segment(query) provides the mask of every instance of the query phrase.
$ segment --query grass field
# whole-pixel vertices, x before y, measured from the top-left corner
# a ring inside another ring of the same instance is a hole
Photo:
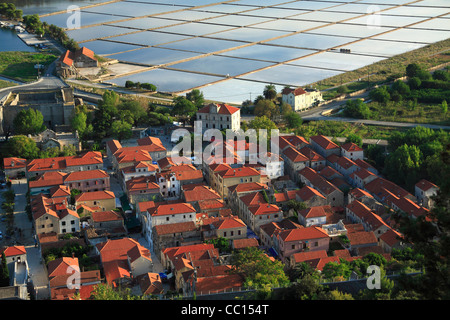
[[[21,81],[28,82],[36,80],[37,76],[37,70],[33,67],[37,64],[41,64],[47,66],[57,58],[57,56],[53,54],[47,54],[36,52],[0,52],[0,75],[7,76]]]
[[[450,39],[446,39],[409,52],[404,53],[372,64],[365,67],[361,68],[328,78],[311,85],[320,90],[329,90],[323,92],[324,99],[331,99],[339,95],[336,88],[342,84],[347,84],[348,92],[354,92],[368,87],[367,75],[369,74],[370,86],[387,82],[393,79],[401,77],[405,75],[406,66],[411,63],[417,63],[427,69],[446,63],[450,62]]]
[[[1,80],[0,81],[0,89],[8,87],[16,86],[18,84],[9,81]]]

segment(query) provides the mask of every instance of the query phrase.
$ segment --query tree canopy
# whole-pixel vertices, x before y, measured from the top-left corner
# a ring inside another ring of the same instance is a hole
[[[35,135],[45,130],[46,127],[43,123],[43,117],[42,113],[38,110],[30,108],[25,110],[21,110],[16,116],[13,121],[14,131],[18,134],[29,135],[27,134]]]

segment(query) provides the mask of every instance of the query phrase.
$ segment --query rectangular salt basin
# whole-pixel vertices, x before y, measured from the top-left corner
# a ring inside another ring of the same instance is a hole
[[[208,56],[206,57],[200,58],[177,64],[171,65],[170,68],[201,73],[224,76],[235,76],[255,70],[264,68],[273,65],[273,63],[229,57],[219,56]]]
[[[342,73],[337,71],[301,67],[290,65],[281,65],[240,77],[239,79],[251,80],[282,85],[297,86],[301,86],[315,82]]]
[[[362,14],[353,13],[333,12],[318,11],[314,11],[316,12],[310,12],[301,14],[294,16],[289,17],[290,19],[295,20],[315,21],[324,22],[336,22],[341,21],[352,18],[358,17]]]
[[[164,33],[156,31],[141,31],[139,32],[110,38],[107,40],[123,42],[131,44],[153,46],[158,45],[189,38],[188,36],[179,35]]]
[[[207,86],[200,89],[205,99],[209,100],[240,104],[247,99],[252,100],[263,93],[265,86],[270,83],[265,83],[250,81],[239,79],[230,79],[225,81],[224,81]],[[275,89],[280,93],[283,88],[283,86],[275,85]],[[241,121],[243,116],[241,113]]]
[[[393,30],[393,28],[379,27],[362,27],[358,25],[338,24],[334,24],[332,25],[318,28],[312,31],[308,31],[311,33],[328,35],[352,37],[363,38],[375,35],[386,31]]]
[[[295,59],[315,52],[317,51],[283,47],[273,46],[271,45],[257,44],[246,47],[225,52],[220,55],[229,56],[243,58],[254,59],[273,62],[283,62],[288,60]]]
[[[205,5],[214,3],[218,2],[215,0],[197,0],[193,1],[187,0],[129,0],[133,2],[154,3],[158,3],[168,5],[173,5],[178,6],[176,5],[194,6]]]
[[[377,26],[384,27],[401,27],[427,19],[423,17],[396,16],[394,16],[383,14],[373,16],[371,15],[349,20],[341,24],[351,24],[360,25],[373,28]]]
[[[324,9],[324,11],[347,12],[345,13],[356,13],[363,14],[375,12],[381,10],[392,8],[393,6],[386,5],[380,4],[375,6],[371,4],[370,4],[349,3],[344,5],[331,8]]]
[[[228,30],[235,28],[235,27],[219,25],[208,24],[191,22],[175,26],[158,29],[158,31],[166,32],[171,33],[176,33],[186,35],[198,36]]]
[[[127,28],[140,29],[144,30],[145,29],[152,29],[179,24],[185,23],[185,21],[177,20],[166,19],[162,19],[157,17],[147,17],[143,18],[112,23],[108,25],[127,27]]]
[[[450,29],[450,19],[446,18],[435,18],[437,19],[430,20],[416,24],[407,28],[415,29],[417,28],[442,30],[449,31]]]
[[[90,27],[86,28],[69,30],[67,31],[67,35],[71,38],[78,42],[90,40],[105,37],[114,36],[131,32],[134,30],[130,29],[117,27],[105,25]]]
[[[124,53],[115,54],[108,57],[114,59],[121,61],[139,63],[149,65],[149,66],[160,65],[171,63],[175,63],[178,61],[182,61],[186,59],[198,56],[202,54],[189,52],[173,50],[163,48],[153,47],[149,47]]]
[[[93,41],[85,42],[81,45],[90,49],[96,53],[94,54],[102,55],[106,55],[115,54],[126,51],[143,48],[142,47],[133,45],[119,43],[103,40],[95,40]]]
[[[448,9],[444,8],[434,7],[422,7],[414,6],[410,5],[412,6],[404,6],[383,11],[383,14],[392,15],[402,15],[406,16],[425,17],[433,17],[448,12]]]
[[[200,11],[190,10],[184,10],[184,11],[169,13],[158,15],[159,18],[170,19],[182,20],[187,21],[192,21],[206,19],[223,15],[224,14],[218,13],[204,12]]]
[[[146,82],[151,83],[157,86],[157,90],[161,92],[178,92],[187,90],[217,81],[222,80],[223,78],[205,75],[186,72],[161,69],[154,69],[152,70],[128,76],[116,78],[109,81],[123,87],[126,81],[130,80],[134,82]]]
[[[386,34],[375,37],[374,39],[401,41],[417,42],[428,43],[438,42],[439,41],[444,40],[450,37],[450,31],[436,30],[400,29]]]
[[[289,34],[288,32],[285,32],[273,30],[268,30],[249,28],[242,28],[233,30],[226,31],[215,34],[210,37],[231,40],[246,41],[253,42],[257,42]]]
[[[284,19],[275,20],[261,23],[260,23],[251,27],[255,28],[266,29],[284,31],[291,32],[295,32],[305,30],[322,26],[328,24],[325,22],[301,21],[297,20]]]
[[[310,12],[306,10],[287,9],[279,8],[261,8],[263,9],[259,9],[251,11],[244,13],[247,15],[262,17],[279,18],[283,18],[291,16],[294,16],[303,13]]]
[[[308,1],[295,1],[297,2],[292,2],[280,4],[274,7],[293,9],[312,10],[318,10],[330,7],[336,5],[335,3],[320,2]]]
[[[291,64],[301,66],[315,67],[319,67],[327,69],[331,69],[343,71],[351,71],[382,60],[386,58],[378,57],[361,55],[341,53],[337,51],[335,52],[329,51],[327,52],[322,52],[315,55],[310,56],[293,61],[288,63]]]
[[[206,19],[202,21],[203,23],[216,24],[224,25],[229,26],[239,26],[237,27],[252,25],[269,21],[270,21],[274,20],[270,18],[257,17],[244,15],[226,15],[228,16],[214,17],[216,18]]]
[[[94,13],[90,13],[82,11],[80,11],[80,27],[85,27],[93,24],[97,24],[109,22],[126,19],[127,17],[124,16],[106,15]],[[58,14],[39,18],[42,22],[46,22],[49,24],[53,24],[59,27],[64,28],[68,28],[71,26],[67,24],[68,20],[71,16],[71,14],[67,13]]]
[[[365,39],[347,46],[345,46],[346,49],[350,49],[352,53],[355,53],[369,55],[376,55],[388,57],[414,50],[420,48],[424,46],[424,44],[413,43],[403,42],[387,41],[379,40]]]
[[[358,3],[364,4],[379,5],[379,4],[390,5],[399,5],[410,2],[412,1],[408,0],[363,0]]]
[[[167,44],[160,47],[175,49],[180,50],[192,51],[204,53],[210,53],[228,49],[241,46],[247,43],[232,41],[215,39],[196,37],[197,38],[192,38]]]
[[[255,9],[258,7],[252,7],[242,6],[231,4],[217,4],[219,5],[214,5],[195,9],[191,9],[194,11],[207,12],[219,13],[224,14],[229,14],[236,13],[249,10]]]
[[[143,16],[175,11],[184,7],[176,7],[169,5],[152,4],[142,3],[117,2],[90,8],[85,9],[85,11],[89,12],[105,14],[109,14],[124,15],[131,17]]]
[[[244,5],[263,6],[270,6],[279,4],[284,1],[276,0],[242,0],[237,3]]]
[[[328,35],[321,35],[302,33],[297,34],[274,40],[267,42],[268,44],[279,45],[310,49],[323,50],[331,48],[355,41],[354,38],[334,36]]]

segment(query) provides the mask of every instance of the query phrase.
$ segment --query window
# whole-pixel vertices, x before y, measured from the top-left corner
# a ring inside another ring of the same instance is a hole
[[[65,226],[66,224],[66,222],[64,221],[62,221],[62,226]]]
[[[66,233],[66,229],[62,229],[62,233]]]
[[[75,228],[72,228],[71,231],[74,232],[76,231]]]
[[[166,217],[166,221],[169,221],[169,217]]]
[[[75,220],[71,220],[71,225],[74,225],[75,224]]]
[[[292,244],[291,249],[295,249],[295,245],[293,245]]]
[[[227,236],[227,232],[224,232],[223,235],[225,238]]]

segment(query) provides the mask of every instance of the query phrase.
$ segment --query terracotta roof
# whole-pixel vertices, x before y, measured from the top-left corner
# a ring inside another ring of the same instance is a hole
[[[148,212],[153,216],[173,215],[176,214],[195,213],[196,211],[192,205],[188,203],[176,203],[174,204],[165,204],[157,205],[156,207],[148,209]]]
[[[371,176],[374,177],[375,177],[375,174],[363,168],[361,168],[350,175],[350,177],[352,177],[356,176],[363,180]]]
[[[340,177],[343,177],[343,175],[333,168],[329,166],[325,166],[323,169],[318,172],[319,174],[328,180],[332,179],[330,178],[334,176]]]
[[[129,193],[130,192],[134,192],[140,190],[153,190],[153,192],[159,192],[160,188],[158,184],[153,181],[155,181],[154,177],[150,177],[142,176],[140,177],[136,177],[132,178],[127,181],[126,182],[126,187]]]
[[[349,143],[344,143],[342,146],[341,144],[341,148],[349,152],[354,152],[363,151],[363,149],[356,144],[352,142],[347,142]]]
[[[316,206],[304,209],[299,211],[298,214],[302,215],[305,218],[310,218],[325,217],[327,216],[327,212],[331,212],[331,207],[330,205],[327,205],[323,206]]]
[[[65,178],[68,174],[69,173],[59,172],[55,172],[49,171],[47,172],[46,172],[35,180],[29,181],[29,186],[30,188],[34,188],[45,187],[62,185],[64,182]]]
[[[78,258],[66,257],[62,257],[49,262],[47,267],[48,273],[48,277],[50,278],[55,276],[66,275],[67,275],[68,269],[70,267],[76,270],[77,268],[79,271],[79,263]]]
[[[116,212],[112,210],[108,210],[110,211],[106,211],[94,212],[91,214],[91,216],[94,222],[100,222],[115,221],[119,221],[124,220],[120,213]]]
[[[87,180],[98,179],[105,178],[109,178],[109,176],[105,171],[98,169],[94,170],[82,171],[77,171],[69,173],[64,179],[64,182],[78,181]]]
[[[298,197],[303,201],[307,201],[311,199],[312,197],[316,196],[321,198],[326,199],[320,192],[315,189],[308,186],[304,186],[299,190],[297,192]]]
[[[305,162],[309,160],[306,156],[296,149],[292,147],[288,146],[283,152],[283,153],[287,158],[293,162]]]
[[[388,245],[392,247],[393,246],[398,243],[402,241],[403,237],[403,235],[399,232],[391,228],[389,228],[386,232],[382,234],[379,238],[380,239],[386,243]]]
[[[240,197],[240,199],[247,207],[262,204],[266,204],[267,202],[264,198],[263,194],[260,192],[252,192],[254,193],[249,193],[244,195]]]
[[[324,258],[328,257],[326,250],[317,250],[315,251],[310,251],[300,252],[292,254],[290,259],[294,261],[295,263],[299,263],[314,259],[323,258]]]
[[[39,159],[35,159],[30,161],[27,166],[27,172],[46,171],[50,170],[55,171],[65,169],[68,167],[75,166],[87,165],[102,164],[103,162],[102,156],[100,152],[93,151],[89,151],[81,155],[70,156],[64,157],[58,157]]]
[[[372,170],[376,169],[371,165],[365,161],[361,159],[357,158],[359,159],[354,160],[354,162],[360,167],[368,170],[370,169],[374,169]]]
[[[154,227],[155,229],[156,234],[161,235],[172,234],[197,230],[197,226],[196,226],[195,222],[191,221],[187,222],[185,222],[166,224],[158,225]]]
[[[295,97],[296,96],[301,95],[306,93],[306,92],[303,88],[299,87],[297,88],[285,88],[282,90],[282,94],[285,95],[289,95],[287,94],[293,93]]]
[[[141,213],[145,212],[150,208],[155,207],[156,205],[154,201],[142,201],[144,202],[139,202],[138,205],[139,209]]]
[[[438,188],[438,186],[424,179],[422,179],[418,183],[417,182],[415,186],[424,191],[427,191],[432,188]]]
[[[216,249],[215,249],[213,244],[209,244],[203,243],[201,244],[183,246],[166,248],[162,250],[162,254],[166,255],[171,261],[173,257],[174,257],[178,255],[190,252],[190,253],[199,252],[203,252],[213,250],[218,250]]]
[[[11,246],[4,248],[0,251],[0,255],[2,253],[4,253],[6,257],[9,257],[13,256],[26,254],[26,250],[24,246]]]
[[[329,238],[328,234],[322,229],[322,228],[314,226],[310,226],[312,227],[307,227],[303,228],[281,231],[278,236],[285,242],[294,241],[299,241],[313,239],[325,238]]]
[[[420,217],[418,216],[426,215],[429,213],[429,209],[423,207],[415,203],[411,200],[410,199],[401,197],[402,198],[394,198],[392,199],[392,203],[396,205],[399,209],[407,214],[412,215],[415,217]]]
[[[329,139],[322,135],[316,135],[318,136],[314,136],[310,137],[310,140],[315,142],[317,144],[322,148],[326,150],[333,149],[339,149],[339,146],[333,142]]]
[[[348,169],[354,166],[357,166],[357,164],[353,161],[344,156],[343,156],[338,159],[337,164],[338,165],[343,168],[346,169]]]
[[[394,183],[388,180],[378,177],[364,186],[365,190],[366,190],[374,196],[380,198],[382,202],[386,200],[392,195],[400,198],[407,197],[412,197],[412,195],[408,192]]]
[[[376,245],[378,242],[374,232],[370,231],[359,231],[361,232],[357,232],[349,233],[347,235],[348,240],[349,239],[351,246],[355,246],[367,244],[371,244],[372,243]]]
[[[339,156],[335,154],[333,154],[329,155],[326,159],[328,163],[329,162],[333,164],[337,163],[337,161],[338,161],[340,157]]]
[[[234,249],[241,249],[249,247],[258,247],[259,245],[258,240],[254,238],[247,238],[243,239],[234,239],[232,242]]]
[[[154,294],[154,295],[162,293],[164,291],[161,279],[158,273],[146,273],[136,277],[137,280],[141,289],[141,293],[144,295],[150,295]]]
[[[107,149],[108,147],[113,155],[118,149],[122,148],[122,147],[121,143],[117,140],[113,139],[106,142]]]
[[[214,209],[225,208],[225,204],[223,200],[221,199],[206,199],[208,200],[204,200],[198,201],[198,205],[201,212],[202,211]]]
[[[192,189],[184,191],[184,197],[186,202],[193,202],[203,200],[214,199],[218,199],[222,198],[220,196],[215,190],[208,186],[204,185],[200,186],[197,186]]]
[[[53,187],[49,190],[51,198],[63,197],[67,197],[71,195],[71,192],[69,187],[64,185],[61,185]]]
[[[27,159],[14,157],[3,158],[3,165],[5,170],[12,169],[22,168],[26,167],[27,163]]]
[[[300,151],[303,155],[307,157],[310,161],[315,162],[322,161],[326,161],[324,160],[326,159],[316,152],[311,148],[307,146],[304,147],[300,149]]]
[[[257,182],[249,182],[245,183],[241,183],[233,186],[228,187],[230,193],[236,192],[237,193],[247,192],[256,191],[261,191],[267,189],[268,189],[267,185]]]
[[[112,191],[108,191],[104,190],[106,191],[100,191],[84,192],[76,196],[75,197],[75,202],[84,201],[102,200],[109,199],[115,199],[115,195]]]
[[[349,203],[346,207],[346,208],[360,218],[367,224],[371,226],[373,230],[377,229],[381,226],[387,226],[387,224],[383,221],[381,217],[376,214],[369,208],[364,204],[358,201],[359,200],[354,200],[353,202]]]
[[[273,195],[276,203],[285,202],[290,200],[294,200],[296,199],[297,191],[299,190],[288,190],[290,191],[285,191],[281,193],[276,193]]]
[[[241,177],[255,176],[259,176],[260,174],[256,169],[248,167],[243,167],[234,169],[233,168],[223,171],[218,172],[217,174],[221,176],[223,179]]]
[[[366,197],[373,198],[373,196],[371,194],[364,190],[359,188],[354,188],[356,189],[352,189],[349,193],[350,194],[356,199],[361,199],[359,198]]]
[[[221,114],[230,115],[235,113],[241,109],[225,104],[216,104],[217,108],[218,106],[218,112],[216,113]],[[210,113],[210,109],[211,105],[208,105],[203,107],[196,113]]]
[[[205,224],[210,224],[214,225],[215,228],[219,230],[227,229],[238,228],[246,227],[246,225],[242,220],[235,216],[228,216],[230,217],[222,218],[215,218],[205,219]]]

